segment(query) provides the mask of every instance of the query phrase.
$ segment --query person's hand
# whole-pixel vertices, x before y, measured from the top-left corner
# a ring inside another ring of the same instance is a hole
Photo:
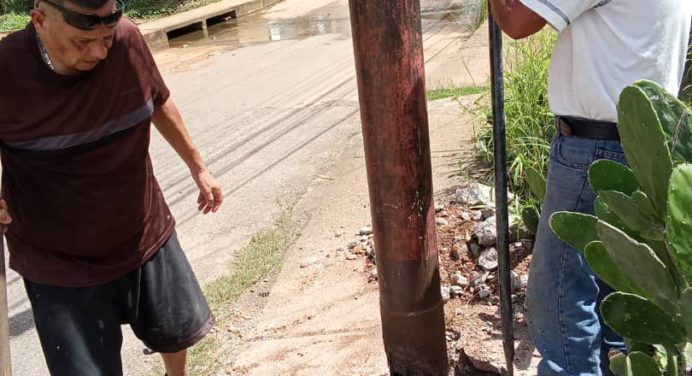
[[[203,214],[207,214],[210,212],[217,212],[223,201],[223,193],[220,185],[212,175],[206,170],[203,171],[193,176],[200,192],[198,199],[198,210],[203,212]]]
[[[7,233],[7,225],[9,225],[12,221],[12,219],[9,213],[7,204],[5,200],[4,199],[0,199],[0,225],[3,229],[3,233]]]

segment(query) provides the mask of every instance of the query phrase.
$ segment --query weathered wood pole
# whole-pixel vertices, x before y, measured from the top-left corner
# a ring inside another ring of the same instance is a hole
[[[381,313],[384,344],[391,375],[447,375],[448,371],[444,317],[436,242],[430,147],[429,140],[420,8],[419,0],[350,0],[350,8],[371,208],[379,281]]]

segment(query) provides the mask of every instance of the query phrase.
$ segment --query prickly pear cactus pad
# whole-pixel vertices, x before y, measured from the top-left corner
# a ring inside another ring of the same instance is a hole
[[[620,97],[618,109],[619,122],[618,126],[624,151],[634,173],[643,190],[650,198],[659,217],[663,218],[666,208],[666,199],[668,188],[668,184],[673,165],[662,127],[652,103],[644,91],[637,87],[631,86],[624,89]]]

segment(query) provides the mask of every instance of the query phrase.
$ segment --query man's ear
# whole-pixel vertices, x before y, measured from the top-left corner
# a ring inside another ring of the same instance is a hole
[[[40,9],[36,8],[32,10],[31,10],[30,14],[31,16],[31,20],[37,30],[43,30],[45,27],[46,15],[44,11]]]

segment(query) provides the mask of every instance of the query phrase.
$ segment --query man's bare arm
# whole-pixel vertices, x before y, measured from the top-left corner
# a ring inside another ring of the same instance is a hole
[[[542,29],[547,24],[546,20],[541,17],[523,4],[520,0],[491,0],[491,13],[493,18],[498,24],[503,31],[513,39],[519,39],[527,37],[534,34]]]
[[[181,158],[188,167],[193,178],[200,191],[200,194],[198,199],[199,209],[206,214],[211,211],[216,212],[223,201],[223,194],[220,186],[208,171],[206,166],[197,150],[192,142],[178,109],[173,100],[169,98],[164,104],[156,108],[152,117],[153,122],[161,134]]]

